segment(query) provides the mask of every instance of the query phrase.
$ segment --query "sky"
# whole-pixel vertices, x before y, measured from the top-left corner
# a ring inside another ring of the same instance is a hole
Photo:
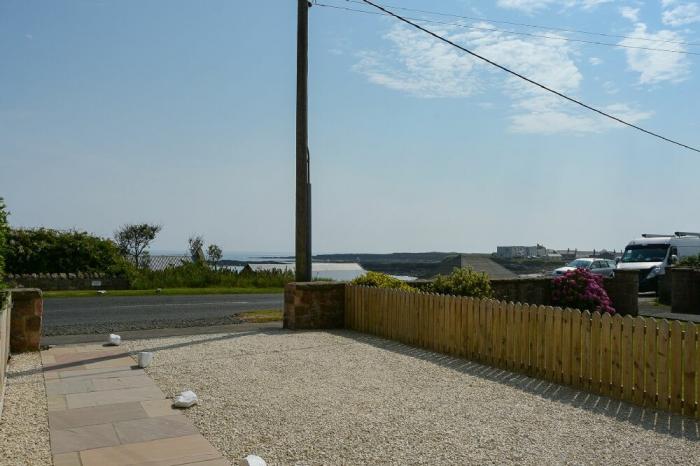
[[[12,226],[78,229],[109,237],[122,223],[158,223],[164,228],[152,246],[156,250],[185,251],[189,235],[200,234],[226,251],[292,252],[294,247],[294,206],[296,1],[292,0],[166,0],[3,0],[0,4],[0,195],[6,199]],[[627,241],[645,232],[700,231],[700,155],[614,123],[535,88],[391,18],[315,5],[310,10],[309,111],[314,253],[420,251],[491,252],[499,245],[544,243],[549,248],[622,249]],[[700,146],[700,67],[700,2],[685,0],[490,0],[385,0],[388,5],[458,15],[462,18],[395,9],[445,37],[519,73],[632,122],[692,146]],[[324,4],[367,10],[372,8],[342,0],[323,0]],[[629,48],[588,44],[581,40],[623,45]],[[597,35],[567,32],[561,29],[607,34]]]

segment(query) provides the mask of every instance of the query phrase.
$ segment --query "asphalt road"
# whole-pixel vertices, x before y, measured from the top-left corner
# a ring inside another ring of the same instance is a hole
[[[234,324],[241,321],[235,315],[248,310],[279,309],[283,308],[283,294],[236,294],[232,295],[169,296],[119,297],[102,296],[91,298],[49,298],[44,300],[43,327],[43,334],[48,336],[113,332],[123,330],[139,330],[159,328],[177,328],[201,326]]]

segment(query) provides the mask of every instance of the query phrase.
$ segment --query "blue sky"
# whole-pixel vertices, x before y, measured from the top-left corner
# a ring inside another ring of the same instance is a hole
[[[0,7],[0,194],[7,200],[13,225],[84,229],[107,237],[122,223],[148,221],[164,225],[155,249],[185,250],[187,237],[195,232],[231,251],[293,251],[295,48],[296,2],[292,0],[228,1],[4,0]],[[314,252],[376,252],[433,250],[492,251],[497,245],[542,243],[555,248],[623,248],[627,240],[645,231],[700,230],[700,155],[617,125],[546,95],[388,18],[314,6],[310,13],[310,147],[312,159]],[[588,45],[550,37],[590,40],[700,53],[700,19],[700,5],[695,1],[537,0],[465,1],[392,0],[389,4],[470,16],[462,25],[425,25],[499,62],[555,88],[690,145],[700,146],[698,55]],[[630,38],[593,36],[502,24],[497,20],[600,32]],[[413,17],[453,23],[457,19],[402,11]],[[360,5],[334,0],[324,3],[366,9]]]

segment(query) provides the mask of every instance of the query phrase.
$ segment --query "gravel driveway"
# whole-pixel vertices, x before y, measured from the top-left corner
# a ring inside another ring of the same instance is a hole
[[[235,460],[253,452],[273,464],[602,464],[700,464],[699,422],[640,408],[490,368],[352,332],[289,332],[277,329],[259,332],[172,338],[127,342],[132,349],[152,348],[158,352],[148,372],[165,392],[171,394],[190,387],[200,396],[200,405],[186,412],[200,430],[228,459]]]

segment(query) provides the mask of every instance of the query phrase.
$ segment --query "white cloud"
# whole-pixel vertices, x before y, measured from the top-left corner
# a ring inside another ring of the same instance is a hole
[[[354,69],[365,75],[370,82],[395,90],[426,98],[443,97],[466,97],[481,93],[489,88],[499,90],[511,99],[510,129],[514,132],[548,134],[563,132],[574,133],[600,132],[616,126],[605,122],[603,117],[592,114],[541,89],[483,63],[450,46],[443,44],[421,32],[397,25],[385,37],[391,44],[391,50],[386,54],[364,51]],[[567,42],[557,43],[537,38],[525,39],[502,32],[477,30],[466,32],[444,30],[439,33],[457,43],[466,44],[475,52],[558,91],[576,95],[584,79],[575,62],[573,45]],[[624,117],[637,121],[649,117],[650,113],[638,111],[624,104],[615,104],[611,109],[622,113]],[[488,23],[477,23],[477,27],[489,27]]]
[[[687,3],[676,6],[669,10],[663,11],[662,16],[662,22],[667,25],[674,26],[681,26],[698,22],[700,22],[700,5],[697,3]]]
[[[403,27],[395,26],[384,37],[393,43],[396,54],[394,58],[383,56],[370,52],[360,53],[360,60],[353,69],[367,76],[371,82],[396,90],[404,91],[419,97],[465,97],[474,93],[478,88],[478,83],[474,76],[473,69],[475,63],[473,58],[453,47],[428,37],[423,33],[411,31]]]
[[[603,60],[597,57],[590,57],[588,61],[589,61],[590,64],[594,66],[598,66],[602,64],[603,62]]]
[[[639,8],[634,8],[626,6],[619,9],[620,13],[624,18],[625,18],[633,22],[638,22],[639,18]]]
[[[639,73],[639,84],[654,84],[666,81],[679,82],[687,79],[690,73],[690,61],[686,55],[679,53],[673,53],[629,48],[625,50],[628,68],[632,71]],[[684,39],[679,33],[669,30],[661,30],[655,33],[648,32],[645,24],[639,22],[631,36],[637,38],[680,42]],[[627,38],[619,42],[620,45],[633,46],[649,46],[649,41]],[[674,44],[674,48],[678,50],[685,50],[683,44]]]

